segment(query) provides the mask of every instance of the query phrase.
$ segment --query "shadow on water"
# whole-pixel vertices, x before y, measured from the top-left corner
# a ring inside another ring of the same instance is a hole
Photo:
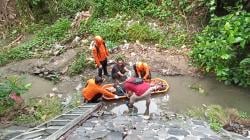
[[[213,78],[202,78],[202,79],[186,76],[178,76],[176,77],[164,77],[163,79],[167,80],[170,86],[170,90],[166,93],[157,95],[153,95],[152,98],[149,110],[150,113],[155,113],[157,114],[164,110],[173,111],[179,113],[185,112],[188,108],[195,107],[202,107],[203,104],[207,105],[216,104],[229,108],[235,108],[241,111],[245,112],[250,113],[250,107],[249,109],[250,101],[250,88],[243,88],[232,86],[227,86],[222,83],[217,81]],[[112,101],[111,103],[107,102],[107,109],[119,115],[124,114],[128,109],[125,103],[125,100],[121,100],[117,101]],[[146,108],[145,101],[140,101],[134,104],[138,109],[138,114],[143,114]],[[197,89],[192,88],[192,86],[198,86]]]

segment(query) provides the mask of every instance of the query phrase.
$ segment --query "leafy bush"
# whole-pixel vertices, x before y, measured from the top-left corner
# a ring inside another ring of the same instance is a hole
[[[86,57],[85,52],[81,52],[83,53],[79,53],[73,63],[69,68],[69,74],[72,75],[78,74],[83,71],[83,70],[87,65]]]
[[[126,38],[126,34],[125,29],[126,27],[122,19],[118,18],[109,18],[111,19],[104,20],[98,19],[93,21],[89,27],[89,32],[94,35],[100,35],[106,40],[108,40],[112,42],[119,42]]]
[[[196,38],[196,43],[190,55],[194,64],[202,68],[207,72],[215,72],[218,79],[223,81],[227,84],[236,84],[242,86],[250,86],[250,52],[249,48],[250,38],[250,14],[245,12],[236,12],[236,13],[228,15],[224,17],[214,17],[211,21],[210,25],[205,28]]]
[[[31,84],[28,84],[24,82],[24,77],[20,77],[13,75],[15,76],[9,76],[5,78],[1,78],[0,81],[0,116],[4,114],[7,110],[13,106],[14,106],[14,102],[10,97],[11,94],[17,94],[15,95],[19,96],[24,93],[30,88]]]
[[[147,42],[151,41],[159,43],[162,43],[164,39],[164,35],[159,30],[153,29],[148,25],[143,23],[142,24],[138,23],[136,23],[132,24],[132,25],[128,27],[127,31],[128,37],[129,40],[134,41],[138,39],[138,40]]]
[[[165,41],[164,36],[164,34],[158,29],[154,29],[152,28],[147,24],[143,22],[137,23],[132,23],[132,25],[127,24],[127,19],[123,17],[115,17],[117,18],[112,18],[105,20],[103,19],[91,20],[81,24],[81,32],[88,32],[89,34],[98,35],[102,36],[108,44],[107,47],[111,48],[122,42],[124,40],[128,40],[132,41],[139,40],[145,42],[150,42],[161,43]],[[88,31],[85,29],[89,29]]]

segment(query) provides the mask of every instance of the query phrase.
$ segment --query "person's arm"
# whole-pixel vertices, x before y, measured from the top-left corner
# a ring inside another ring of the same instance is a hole
[[[100,65],[100,61],[99,61],[96,48],[93,49],[93,54],[95,62],[96,62],[98,68]]]
[[[124,69],[127,73],[128,72],[131,70],[127,69],[127,67],[124,67]]]
[[[144,77],[143,78],[143,79],[147,79],[147,78],[149,75],[149,67],[147,65],[146,69],[146,73]]]
[[[136,71],[139,77],[140,78],[141,78],[141,74],[138,68],[136,66]]]
[[[105,89],[104,89],[101,87],[96,87],[97,92],[105,95],[106,96],[114,98],[116,96],[114,94],[110,92]]]
[[[121,76],[124,76],[124,74],[123,74],[119,71],[116,73]]]
[[[87,81],[85,85],[85,89],[88,85],[88,82],[90,81]]]

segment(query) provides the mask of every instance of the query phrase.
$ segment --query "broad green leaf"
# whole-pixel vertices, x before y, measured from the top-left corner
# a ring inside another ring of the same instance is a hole
[[[224,55],[221,55],[221,58],[226,60],[230,58],[230,55],[226,54],[222,54]]]

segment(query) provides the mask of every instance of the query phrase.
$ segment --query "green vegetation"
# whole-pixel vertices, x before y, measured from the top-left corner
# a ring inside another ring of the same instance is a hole
[[[29,110],[30,111],[25,114],[22,114],[18,116],[15,118],[15,122],[20,125],[25,125],[30,124],[35,126],[36,125],[40,123],[50,119],[58,115],[62,112],[62,105],[59,98],[57,97],[45,97],[47,98],[39,99],[30,99],[27,104],[29,104],[25,107],[29,109]]]
[[[90,34],[96,35],[100,35],[104,38],[105,38],[107,42],[111,41],[109,42],[116,44],[120,43],[124,40],[134,41],[139,40],[143,42],[151,42],[160,43],[164,41],[164,34],[158,29],[152,29],[148,24],[141,22],[143,23],[132,23],[132,25],[128,26],[127,23],[128,21],[123,17],[119,17],[121,18],[112,18],[105,20],[103,19],[91,20],[84,23],[80,27],[82,32],[86,32]],[[106,46],[110,47],[109,45]]]
[[[246,120],[246,123],[248,118],[248,121],[250,116],[245,112],[240,112],[235,109],[225,109],[218,105],[208,105],[210,106],[200,108],[196,107],[191,108],[187,113],[190,116],[199,119],[206,120],[208,121],[211,128],[212,129],[217,132],[220,131],[223,126],[230,123],[231,122],[235,122],[240,124],[243,123],[243,125]]]
[[[9,111],[11,111],[11,110],[15,104],[15,101],[9,96],[14,95],[21,97],[19,96],[24,93],[30,88],[31,84],[28,84],[24,82],[24,77],[21,77],[13,75],[14,76],[9,76],[5,78],[1,77],[0,78],[0,116],[2,116]]]
[[[243,11],[239,11],[223,17],[215,17],[211,20],[209,25],[197,36],[195,46],[192,50],[191,56],[192,58],[192,62],[197,66],[201,67],[204,71],[209,72],[215,72],[218,79],[225,82],[227,84],[235,84],[246,87],[246,86],[250,86],[250,53],[249,49],[250,37],[250,14]]]
[[[26,111],[21,113],[14,118],[15,124],[22,125],[35,126],[40,123],[44,122],[50,119],[55,117],[63,112],[67,111],[76,107],[80,105],[81,99],[81,94],[79,93],[73,93],[72,97],[69,103],[65,107],[62,103],[62,99],[56,96],[51,97],[39,98],[30,99],[25,105]]]
[[[69,68],[69,74],[72,75],[78,74],[84,70],[84,69],[87,65],[86,56],[86,52],[81,52],[80,54],[79,52],[76,58],[72,64]]]
[[[68,33],[68,31],[70,27],[70,21],[67,19],[58,19],[53,25],[49,26],[48,26],[41,31],[37,33],[36,34],[34,38],[32,40],[18,46],[14,48],[8,48],[0,51],[0,66],[10,62],[12,61],[25,59],[30,58],[39,54],[39,52],[42,52],[42,50],[45,50],[52,47],[52,44],[64,38]]]

